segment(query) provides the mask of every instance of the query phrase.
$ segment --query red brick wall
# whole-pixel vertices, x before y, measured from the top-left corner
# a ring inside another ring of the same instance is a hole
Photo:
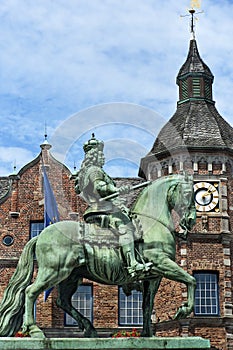
[[[94,320],[94,326],[101,328],[114,328],[118,326],[118,286],[110,286],[102,285],[94,283],[93,293],[94,297],[94,308],[93,312]]]
[[[13,176],[12,190],[11,194],[0,206],[0,298],[15,268],[15,263],[19,257],[24,246],[29,238],[30,220],[43,220],[44,213],[42,179],[42,163],[39,157],[20,171],[19,178]],[[233,301],[231,295],[233,279],[233,264],[228,267],[224,265],[224,257],[223,248],[229,247],[223,241],[224,234],[220,236],[221,226],[221,219],[217,217],[210,217],[208,221],[208,232],[203,234],[202,218],[199,214],[197,224],[190,235],[187,242],[178,241],[177,250],[177,263],[191,274],[195,271],[205,270],[218,271],[219,275],[220,297],[220,307],[221,317],[224,317],[224,303]],[[43,150],[43,154],[48,176],[52,185],[58,204],[61,219],[70,219],[70,213],[77,212],[80,220],[86,207],[83,200],[75,194],[74,181],[68,169],[54,159]],[[94,304],[94,326],[101,328],[118,328],[118,287],[112,286],[104,286],[93,282]],[[186,285],[164,279],[162,282],[155,300],[156,319],[163,321],[169,321],[174,315],[177,309],[186,299]],[[43,327],[64,327],[64,312],[56,307],[56,290],[54,290],[45,304],[41,295],[37,302],[37,323]],[[220,327],[211,328],[205,325],[200,327],[194,327],[188,331],[190,335],[194,334],[211,339],[212,344],[221,349],[226,349],[226,333],[223,323]],[[230,220],[230,227],[233,227],[233,182],[231,178],[231,170],[228,166],[228,200]],[[171,327],[158,330],[157,335],[175,336],[185,332],[184,328],[174,325],[171,320]],[[7,234],[14,236],[14,244],[8,247],[2,244],[2,237]],[[208,174],[204,164],[200,171],[199,175]],[[19,217],[12,217],[9,212],[19,212]],[[229,246],[233,252],[233,243],[231,237]],[[219,174],[219,167],[214,168],[215,174]],[[121,184],[126,180],[118,179],[118,183]],[[133,179],[133,184],[140,182]],[[131,197],[130,204],[135,199]],[[186,254],[183,253],[186,248]]]
[[[216,347],[217,349],[226,350],[227,350],[226,337],[226,333],[224,328],[214,327],[213,328],[207,327],[196,327],[194,330],[192,335],[195,336],[200,336],[206,339],[209,339],[211,343],[211,345]]]
[[[10,196],[1,204],[0,209],[0,296],[2,296],[4,290],[9,280],[15,269],[16,262],[20,255],[24,246],[28,242],[30,235],[30,222],[33,221],[43,220],[44,216],[44,211],[42,171],[42,166],[41,157],[39,157],[23,168],[18,175],[12,176],[12,188]],[[81,199],[78,200],[74,189],[74,180],[70,178],[70,171],[60,163],[55,160],[45,149],[42,153],[46,167],[46,171],[53,189],[58,204],[61,220],[66,219],[70,219],[70,213],[77,211],[79,204],[82,209],[84,205]],[[37,321],[40,326],[47,327],[53,326],[56,321],[52,307],[55,297],[49,298],[45,304],[43,300],[43,294],[37,300],[36,315]],[[11,235],[14,239],[14,243],[8,247],[2,243],[2,238],[6,235]],[[64,325],[63,311],[59,316],[57,323],[61,322]],[[18,212],[20,215],[12,217],[10,212]],[[15,262],[12,268],[12,262]]]

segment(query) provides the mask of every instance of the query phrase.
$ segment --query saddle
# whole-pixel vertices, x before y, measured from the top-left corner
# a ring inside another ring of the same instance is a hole
[[[116,230],[111,229],[109,225],[109,219],[107,215],[96,215],[88,217],[88,220],[86,220],[86,224],[83,224],[82,235],[82,239],[84,244],[87,243],[91,245],[92,246],[105,247],[103,246],[110,248],[114,247],[115,248],[119,248],[119,237],[116,233]]]
[[[105,214],[97,214],[86,217],[85,222],[90,226],[86,231],[83,237],[84,241],[88,241],[88,243],[101,244],[105,243],[109,246],[113,245],[119,247],[119,236],[122,234],[118,230],[116,226],[111,221],[109,215]],[[143,234],[142,227],[139,220],[135,216],[133,222],[135,228],[134,237],[134,242],[142,242],[142,236]]]
[[[110,226],[110,218],[106,215],[94,215],[89,217],[85,224],[83,222],[82,236],[88,271],[104,283],[111,281],[121,283],[123,284],[129,276],[123,259],[121,253],[121,246],[119,240],[121,235],[118,230]],[[135,254],[138,260],[144,262],[139,242],[143,240],[138,238],[135,242],[136,249]],[[140,231],[142,235],[141,227],[136,220],[135,227],[138,235]]]

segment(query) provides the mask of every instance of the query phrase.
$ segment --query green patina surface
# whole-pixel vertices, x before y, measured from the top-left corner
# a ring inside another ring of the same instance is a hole
[[[149,337],[153,335],[153,331],[151,327],[151,316],[154,303],[154,298],[163,277],[186,284],[188,297],[186,302],[179,307],[175,316],[176,319],[184,318],[192,312],[194,304],[195,279],[175,263],[176,245],[175,235],[180,233],[175,231],[174,224],[171,213],[173,209],[180,215],[180,221],[181,234],[184,240],[188,232],[195,222],[196,214],[193,196],[193,184],[192,177],[179,174],[161,178],[146,186],[137,199],[131,210],[133,217],[131,224],[137,227],[138,238],[129,242],[120,243],[120,237],[127,237],[128,233],[111,231],[109,227],[102,227],[94,223],[87,223],[71,221],[61,221],[47,227],[42,231],[40,235],[30,240],[25,246],[16,269],[4,293],[0,306],[0,336],[5,337],[13,336],[22,327],[23,332],[29,332],[30,337],[44,339],[44,334],[35,323],[34,314],[34,303],[40,293],[56,285],[58,292],[57,304],[78,322],[79,328],[85,330],[84,336],[88,338],[97,338],[97,333],[92,323],[74,308],[70,306],[72,294],[82,282],[83,277],[102,283],[110,285],[122,285],[128,293],[135,288],[143,290],[143,329],[141,335]],[[142,266],[145,262],[145,271],[135,269],[139,275],[133,276],[129,273],[127,263],[122,256],[122,246],[134,248],[134,242],[138,247],[132,254],[128,262],[136,256]],[[34,270],[34,257],[35,251],[39,268],[36,279],[31,285]],[[112,236],[117,236],[117,242],[112,241]],[[146,261],[151,265],[148,269]]]
[[[0,350],[50,350],[48,349],[56,350],[104,350],[115,349],[120,350],[137,349],[141,349],[145,350],[150,349],[177,349],[190,350],[201,349],[203,350],[210,349],[210,344],[209,340],[198,337],[171,337],[173,338],[165,337],[161,338],[131,338],[109,339],[94,338],[90,339],[64,338],[38,339],[26,338],[28,339],[10,338],[0,338]]]
[[[187,174],[176,174],[160,178],[152,182],[140,184],[132,187],[128,186],[117,187],[109,175],[102,168],[104,164],[103,142],[96,139],[93,134],[91,139],[84,144],[85,157],[76,178],[76,192],[81,194],[88,204],[88,208],[84,214],[85,222],[63,221],[47,226],[40,234],[29,241],[24,248],[15,271],[4,293],[0,306],[0,336],[5,337],[13,336],[22,328],[23,333],[29,333],[31,337],[44,339],[43,331],[36,325],[34,314],[34,303],[41,293],[56,286],[58,294],[57,305],[66,313],[76,320],[80,329],[84,330],[84,336],[88,338],[97,338],[97,332],[92,323],[77,310],[72,305],[71,299],[84,277],[99,283],[122,286],[128,295],[135,288],[143,292],[143,329],[141,335],[148,337],[152,336],[151,319],[155,296],[163,277],[186,284],[188,300],[179,307],[174,317],[175,319],[186,318],[193,310],[196,279],[175,263],[176,247],[176,235],[181,235],[183,239],[187,239],[187,234],[196,222],[196,212],[193,193],[193,178]],[[140,194],[130,210],[125,206],[125,199],[120,196],[138,188],[146,186]],[[38,270],[36,278],[32,283],[35,253],[37,258]],[[173,209],[179,216],[179,229],[175,226],[172,213]]]

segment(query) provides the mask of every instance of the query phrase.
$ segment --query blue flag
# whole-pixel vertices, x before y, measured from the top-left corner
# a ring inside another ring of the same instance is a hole
[[[59,221],[60,219],[57,205],[55,197],[51,186],[48,177],[44,166],[43,165],[43,169],[44,197],[44,227],[48,227],[47,226]]]
[[[44,194],[44,227],[46,227],[60,220],[58,209],[55,197],[45,169],[44,164],[43,166],[43,174]],[[44,292],[44,301],[48,300],[47,299],[54,287],[52,287]]]

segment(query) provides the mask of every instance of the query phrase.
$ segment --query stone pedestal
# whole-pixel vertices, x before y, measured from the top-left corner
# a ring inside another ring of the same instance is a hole
[[[136,350],[140,349],[144,350],[155,349],[161,350],[166,349],[181,350],[193,350],[200,349],[205,350],[210,349],[210,341],[199,337],[177,337],[145,338],[141,338],[120,338],[116,339],[108,338],[91,338],[87,339],[73,338],[47,338],[43,339],[23,338],[0,338],[0,349],[3,350],[72,350],[107,350],[111,349],[122,350]]]

